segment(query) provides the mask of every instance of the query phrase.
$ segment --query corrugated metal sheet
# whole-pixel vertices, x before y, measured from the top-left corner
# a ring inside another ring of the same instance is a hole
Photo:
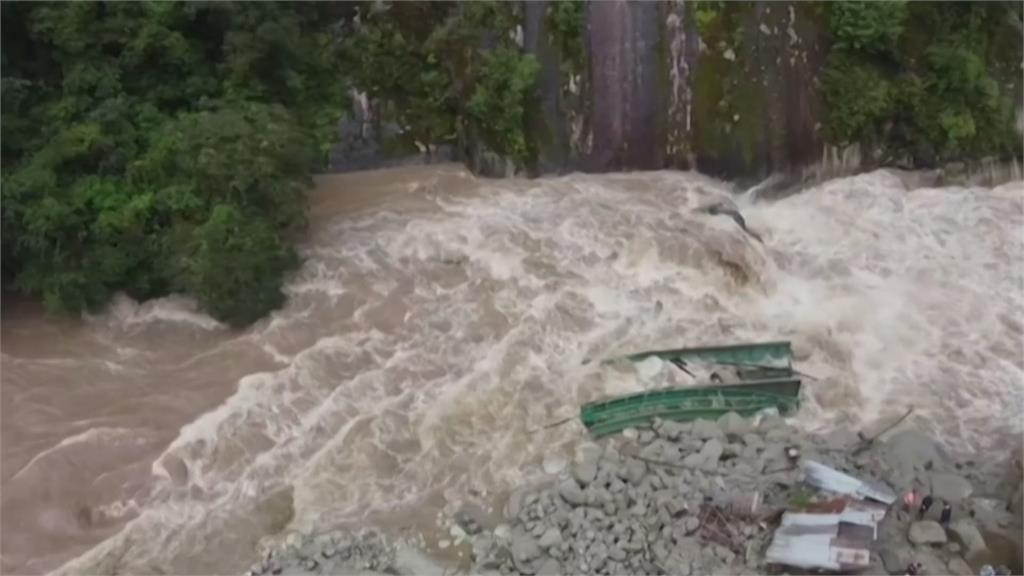
[[[813,503],[798,510],[784,513],[766,554],[766,562],[800,568],[851,571],[869,567],[870,551],[877,536],[877,524],[885,517],[888,507],[898,497],[890,488],[865,482],[814,461],[803,461],[801,465],[808,484],[827,492],[849,496],[857,499],[843,498]]]
[[[787,512],[783,515],[782,525],[775,533],[766,554],[766,562],[802,568],[821,568],[833,570],[848,570],[862,568],[869,566],[871,543],[876,538],[876,525],[860,525],[839,520],[839,514],[796,514]]]
[[[870,551],[877,536],[877,522],[884,517],[885,507],[863,502],[841,499],[811,504],[801,511],[788,511],[782,516],[780,526],[776,531],[766,554],[767,562],[801,568],[817,568],[833,570],[855,570],[867,567],[870,561]]]
[[[814,461],[806,460],[801,463],[801,467],[809,484],[826,491],[841,494],[851,495],[860,498],[869,498],[887,504],[892,504],[897,498],[896,493],[888,487],[865,482],[856,478]]]
[[[839,570],[840,566],[837,558],[832,557],[831,541],[833,536],[827,535],[816,535],[790,536],[776,532],[770,545],[766,552],[765,562],[803,568],[821,568]]]

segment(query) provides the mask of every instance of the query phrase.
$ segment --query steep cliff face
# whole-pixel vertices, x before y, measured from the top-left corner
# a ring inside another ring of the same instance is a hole
[[[845,2],[766,1],[666,0],[655,2],[544,0],[518,4],[498,3],[506,17],[497,25],[492,16],[469,18],[441,12],[431,41],[417,48],[427,64],[466,60],[452,75],[449,115],[436,125],[454,125],[456,130],[409,130],[418,134],[448,134],[456,156],[481,175],[546,174],[578,170],[597,172],[670,168],[691,169],[730,179],[754,180],[778,173],[797,173],[844,148],[855,164],[929,168],[953,161],[1019,158],[1021,147],[998,126],[1013,124],[1009,108],[1021,109],[1021,9],[1009,2],[983,7],[970,3]],[[537,74],[520,102],[501,98],[503,74],[492,75],[490,85],[480,81],[490,45],[510,41]],[[521,129],[529,152],[507,159],[500,143],[517,141],[508,134]],[[408,101],[419,102],[435,85],[399,84],[394,88]],[[490,104],[485,111],[466,119],[474,98]],[[430,124],[432,99],[419,118]],[[522,108],[522,123],[503,112]],[[495,12],[482,1],[480,14]]]
[[[543,113],[536,134],[571,135],[570,140],[555,138],[539,146],[537,164],[540,171],[575,168],[597,171],[628,169],[691,168],[723,176],[761,176],[808,163],[820,155],[821,143],[815,82],[822,63],[819,8],[800,2],[761,2],[740,4],[739,9],[722,6],[701,25],[695,4],[677,1],[656,3],[608,2],[588,3],[585,10],[588,84],[588,132],[568,128],[566,109],[552,97],[555,74],[566,67],[560,66],[535,23],[544,4],[528,3],[525,50],[538,58],[543,68],[539,93]],[[560,93],[571,80],[562,74]]]
[[[587,4],[586,16],[590,79],[592,142],[584,162],[586,168],[597,171],[632,169],[657,169],[664,165],[664,132],[659,121],[663,93],[659,75],[661,71],[660,51],[663,4],[648,2],[593,2]]]

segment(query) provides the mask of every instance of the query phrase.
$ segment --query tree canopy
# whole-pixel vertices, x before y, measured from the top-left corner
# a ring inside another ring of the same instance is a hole
[[[3,3],[2,166],[3,284],[41,296],[51,309],[88,310],[102,305],[118,289],[140,299],[181,291],[192,295],[215,317],[235,325],[248,323],[282,302],[282,277],[297,261],[291,244],[305,227],[304,192],[310,183],[308,174],[322,162],[345,101],[339,24],[352,6],[332,3],[162,3]]]

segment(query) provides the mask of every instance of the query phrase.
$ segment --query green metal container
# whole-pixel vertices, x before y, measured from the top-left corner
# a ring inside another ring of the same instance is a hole
[[[792,354],[790,342],[774,342],[665,350],[636,353],[623,358],[637,363],[653,356],[669,362],[717,364],[736,367],[741,382],[724,385],[707,385],[649,391],[608,400],[588,403],[581,408],[581,420],[595,437],[618,432],[628,427],[648,427],[654,418],[681,421],[701,419],[716,419],[731,411],[747,416],[767,408],[777,408],[782,415],[798,410],[801,381],[791,367]]]

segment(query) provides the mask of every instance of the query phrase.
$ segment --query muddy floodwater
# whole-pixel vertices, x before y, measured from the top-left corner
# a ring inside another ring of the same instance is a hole
[[[139,304],[121,296],[99,314],[79,319],[51,317],[31,302],[5,297],[2,322],[2,572],[7,573],[239,573],[249,566],[259,539],[295,529],[372,524],[392,531],[429,530],[444,503],[470,491],[499,493],[540,472],[541,458],[579,438],[579,426],[539,428],[574,414],[579,404],[606,394],[636,391],[640,381],[600,379],[583,360],[644,349],[752,340],[792,339],[800,370],[810,375],[798,424],[814,430],[867,425],[915,407],[915,425],[955,449],[996,450],[1022,431],[1022,240],[1024,187],[908,189],[894,174],[883,171],[831,181],[782,200],[760,203],[709,177],[677,172],[569,176],[536,180],[479,180],[453,164],[321,177],[310,197],[311,234],[302,248],[306,263],[287,284],[288,305],[243,332],[232,332],[201,313],[186,298],[174,297]],[[697,209],[720,201],[735,202],[762,245],[730,219]]]

